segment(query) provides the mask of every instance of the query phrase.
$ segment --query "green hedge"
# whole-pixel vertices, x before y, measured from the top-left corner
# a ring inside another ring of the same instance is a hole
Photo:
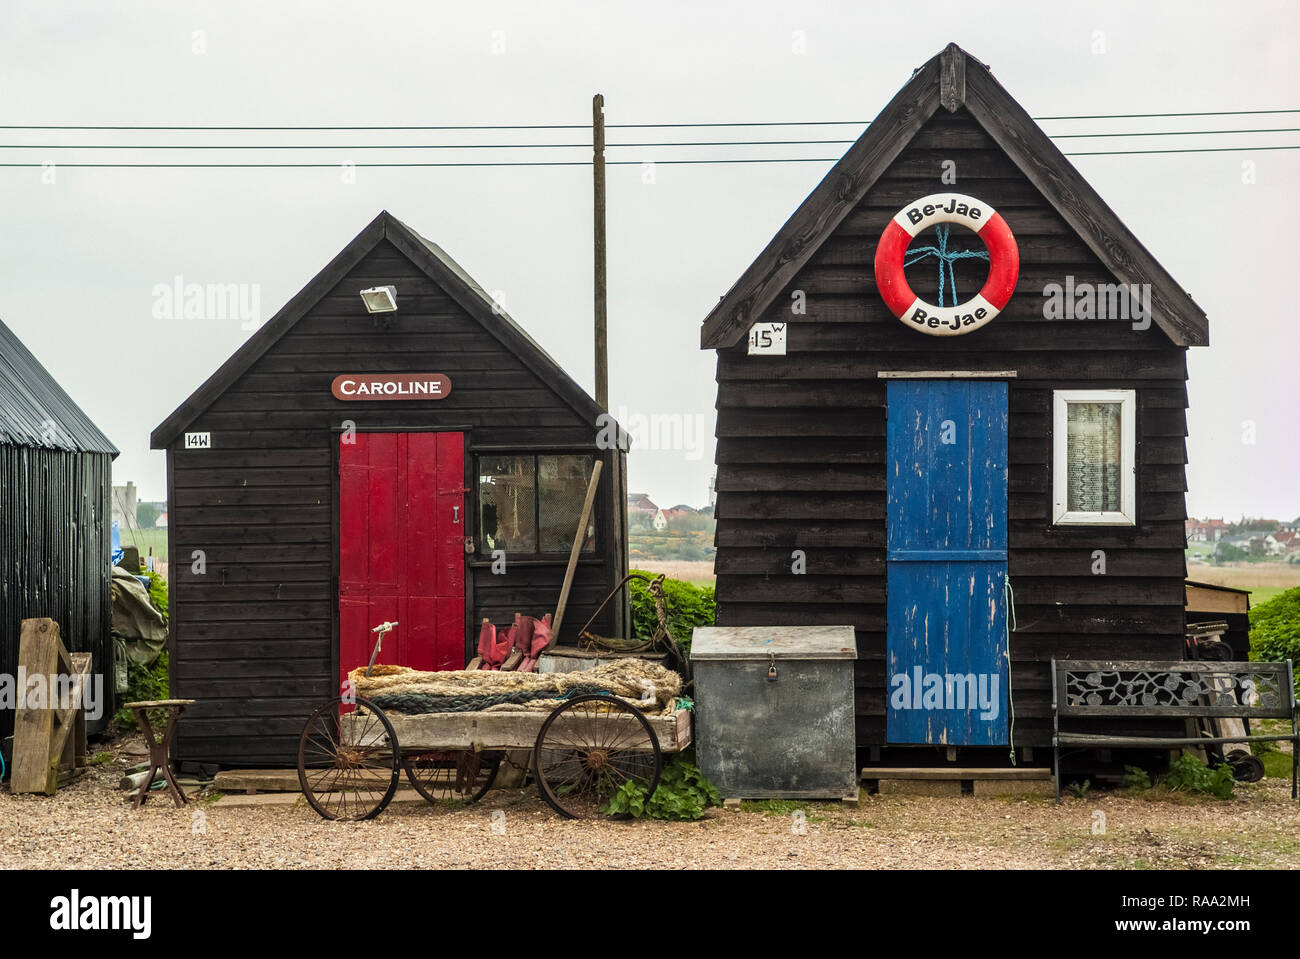
[[[681,580],[665,579],[664,586],[669,630],[678,643],[688,650],[694,627],[715,625],[715,591],[713,586],[701,587]],[[633,579],[630,583],[630,601],[632,612],[634,635],[647,638],[655,633],[657,623],[654,601],[644,581]],[[656,574],[641,570],[632,570],[652,577]]]
[[[1291,659],[1300,665],[1300,586],[1285,591],[1250,611],[1250,656],[1251,660],[1276,662]]]

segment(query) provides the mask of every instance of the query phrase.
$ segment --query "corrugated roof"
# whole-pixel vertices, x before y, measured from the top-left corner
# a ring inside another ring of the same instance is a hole
[[[116,455],[119,451],[74,402],[51,375],[8,327],[0,320],[0,445],[29,446],[80,452],[102,452]]]

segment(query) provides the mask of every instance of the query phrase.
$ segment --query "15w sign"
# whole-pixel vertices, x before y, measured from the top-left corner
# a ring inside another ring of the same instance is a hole
[[[781,323],[762,322],[754,324],[749,331],[748,342],[748,355],[775,355],[782,356],[786,355],[787,324]]]

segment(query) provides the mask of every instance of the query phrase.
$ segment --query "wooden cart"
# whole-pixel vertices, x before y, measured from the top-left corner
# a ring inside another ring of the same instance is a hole
[[[658,785],[663,753],[679,752],[691,743],[691,714],[682,708],[669,715],[647,715],[633,704],[606,694],[575,696],[551,710],[511,710],[408,714],[384,710],[364,698],[330,700],[316,709],[305,726],[299,744],[299,780],[308,803],[325,819],[360,820],[375,818],[393,798],[403,769],[412,786],[429,802],[475,802],[491,789],[508,751],[531,749],[531,773],[542,797],[563,817],[602,818],[610,797],[627,782],[636,783],[648,798]]]

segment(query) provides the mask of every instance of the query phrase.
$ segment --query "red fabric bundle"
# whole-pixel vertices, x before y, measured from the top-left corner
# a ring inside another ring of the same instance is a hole
[[[523,641],[515,644],[525,655],[518,668],[522,672],[532,672],[536,670],[538,658],[550,643],[552,635],[551,630],[551,614],[547,613],[541,620],[531,617],[524,617],[523,622],[527,624],[526,629],[521,628],[520,633],[527,636],[521,636]]]
[[[514,638],[514,627],[509,627],[499,632],[493,624],[485,620],[482,625],[477,649],[483,663],[480,668],[493,670],[498,669],[505,660],[513,644]]]

